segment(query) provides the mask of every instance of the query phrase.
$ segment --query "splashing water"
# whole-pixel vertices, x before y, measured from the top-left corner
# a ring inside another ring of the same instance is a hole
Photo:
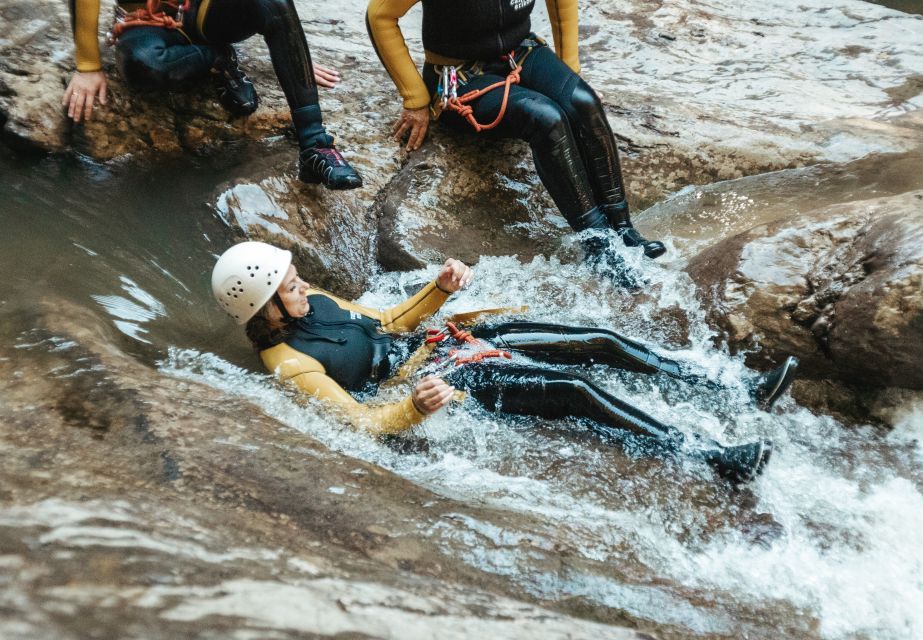
[[[778,628],[797,636],[903,638],[923,634],[923,491],[917,442],[904,438],[883,439],[871,429],[847,429],[829,417],[816,416],[785,398],[771,415],[753,408],[739,379],[747,375],[741,360],[715,348],[690,282],[674,265],[641,265],[638,252],[625,251],[625,258],[650,281],[640,303],[598,278],[584,267],[538,257],[525,266],[512,258],[483,257],[478,264],[475,284],[445,306],[445,313],[529,304],[528,318],[539,321],[608,326],[633,337],[661,345],[675,332],[661,316],[665,308],[686,319],[687,332],[674,358],[699,363],[730,389],[718,392],[595,366],[584,372],[609,391],[683,431],[702,433],[729,443],[769,436],[777,446],[764,476],[739,494],[718,485],[705,466],[687,459],[663,462],[625,453],[632,449],[596,444],[578,421],[550,422],[490,414],[468,401],[430,419],[419,429],[430,445],[427,453],[401,454],[330,421],[317,403],[299,404],[295,392],[281,392],[268,378],[243,371],[212,354],[173,349],[161,369],[170,375],[202,381],[254,402],[267,413],[346,454],[369,460],[441,495],[466,503],[491,507],[510,516],[502,526],[460,515],[446,518],[431,532],[463,549],[463,560],[476,568],[510,578],[537,597],[558,600],[571,598],[619,610],[637,619],[703,634],[736,635],[759,632],[767,608],[783,613]],[[378,308],[395,304],[435,275],[436,266],[418,272],[380,275],[360,303]],[[905,419],[919,433],[918,409]]]

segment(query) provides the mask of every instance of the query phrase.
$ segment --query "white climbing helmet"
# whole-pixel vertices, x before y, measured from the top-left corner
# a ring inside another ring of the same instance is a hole
[[[291,251],[280,249],[262,242],[248,241],[233,246],[223,253],[213,268],[212,277],[212,287],[213,293],[220,306],[239,324],[244,324],[254,316],[272,297],[281,283],[292,261]]]

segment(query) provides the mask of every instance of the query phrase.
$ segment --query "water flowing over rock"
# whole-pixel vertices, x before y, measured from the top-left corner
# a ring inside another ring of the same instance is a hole
[[[789,352],[802,359],[804,375],[876,387],[900,387],[923,390],[923,342],[919,339],[923,333],[923,191],[912,191],[903,195],[834,206],[761,225],[710,247],[691,260],[687,269],[706,299],[712,322],[723,330],[726,341],[737,350],[757,345],[777,358]]]
[[[643,640],[651,636],[584,620],[503,595],[503,580],[486,580],[453,558],[447,547],[408,539],[418,527],[437,529],[440,518],[485,516],[431,493],[373,465],[336,456],[319,443],[206,386],[164,377],[154,381],[150,370],[114,348],[113,337],[87,312],[57,300],[44,311],[20,316],[31,327],[22,362],[0,357],[0,450],[18,452],[0,470],[3,488],[0,506],[0,575],[7,586],[0,632],[3,638],[117,636],[128,630],[145,638],[210,637],[199,635],[227,628],[229,637],[295,637],[355,634],[376,638],[489,637],[609,638]]]

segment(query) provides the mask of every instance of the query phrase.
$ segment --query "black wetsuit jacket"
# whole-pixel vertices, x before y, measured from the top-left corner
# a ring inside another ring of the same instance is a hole
[[[534,0],[469,0],[462,2],[458,0],[423,0],[423,24],[422,37],[425,50],[447,57],[468,60],[483,60],[494,59],[511,51],[530,33],[531,27],[530,15],[534,7]]]
[[[284,342],[298,351],[313,358],[322,364],[328,376],[347,390],[358,391],[366,388],[369,382],[377,382],[388,376],[389,370],[387,356],[393,341],[389,334],[381,332],[381,323],[377,320],[361,314],[356,311],[342,308],[327,295],[309,295],[310,313],[288,325],[288,334]]]

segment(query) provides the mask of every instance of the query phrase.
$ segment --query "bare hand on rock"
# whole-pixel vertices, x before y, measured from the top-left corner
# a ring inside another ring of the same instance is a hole
[[[102,106],[107,103],[107,77],[103,71],[85,72],[74,72],[74,74],[67,87],[61,104],[68,107],[67,115],[77,124],[83,119],[90,119],[93,113],[94,103],[97,98]]]
[[[395,138],[400,142],[406,134],[407,138],[406,150],[411,151],[418,149],[422,144],[425,138],[428,128],[430,116],[428,107],[424,107],[420,109],[403,109],[401,116],[395,123],[393,127],[393,133]]]
[[[431,375],[424,378],[416,385],[412,396],[413,404],[420,412],[428,415],[437,411],[448,404],[452,398],[455,388],[449,385],[442,379]]]
[[[315,83],[319,86],[327,88],[334,88],[341,80],[340,73],[335,69],[326,67],[316,64],[313,65]]]

